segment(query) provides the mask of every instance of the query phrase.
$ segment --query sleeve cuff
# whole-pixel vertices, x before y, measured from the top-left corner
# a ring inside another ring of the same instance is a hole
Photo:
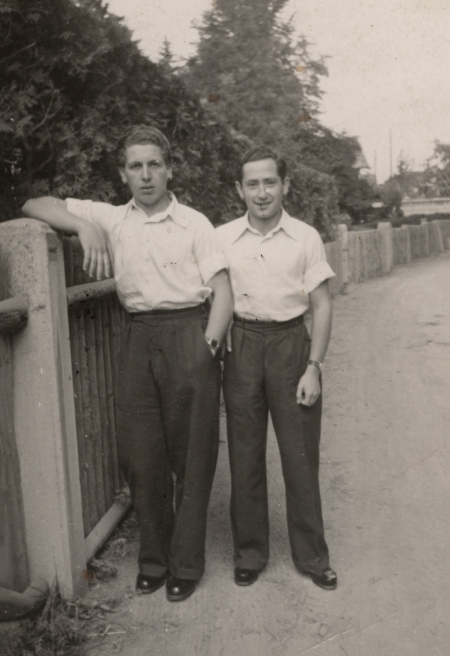
[[[220,271],[228,268],[227,261],[225,257],[222,253],[217,252],[212,255],[198,264],[199,270],[203,281],[205,285],[210,281],[212,277]]]
[[[313,267],[307,271],[304,277],[304,287],[305,291],[309,294],[317,288],[321,283],[330,278],[335,277],[335,273],[334,273],[329,265],[326,261],[320,261]]]

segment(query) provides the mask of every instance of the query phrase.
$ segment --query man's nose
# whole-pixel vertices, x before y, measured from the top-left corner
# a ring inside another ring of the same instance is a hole
[[[145,164],[143,165],[142,174],[142,178],[145,180],[147,180],[151,178],[151,171],[150,167]]]
[[[262,183],[263,184],[259,185],[258,192],[258,196],[261,200],[262,199],[267,197],[267,191],[265,185]]]

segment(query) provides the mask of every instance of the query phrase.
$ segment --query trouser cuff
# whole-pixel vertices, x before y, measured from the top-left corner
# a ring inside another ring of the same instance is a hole
[[[315,559],[311,561],[303,563],[297,563],[294,558],[293,560],[296,567],[301,573],[306,574],[315,574],[320,575],[329,565],[329,559],[328,555],[324,556],[325,557]]]
[[[268,559],[263,557],[259,554],[255,553],[250,553],[246,554],[234,555],[234,563],[235,567],[242,569],[250,569],[258,571],[262,571],[265,567],[267,565]]]
[[[139,573],[143,575],[158,578],[163,576],[168,570],[167,566],[157,565],[159,564],[143,563],[139,565]]]
[[[189,568],[177,567],[173,562],[169,562],[169,568],[170,574],[176,578],[188,580],[199,580],[202,576],[204,572],[204,568]]]

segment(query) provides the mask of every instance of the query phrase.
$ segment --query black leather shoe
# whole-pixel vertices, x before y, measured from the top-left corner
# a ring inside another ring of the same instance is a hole
[[[136,582],[136,590],[143,594],[149,594],[154,592],[163,586],[166,579],[166,574],[160,577],[155,577],[149,576],[142,574],[138,574]]]
[[[314,583],[318,586],[326,590],[334,590],[337,586],[337,576],[334,570],[329,567],[319,574],[308,573]]]
[[[241,568],[235,568],[234,575],[235,583],[239,586],[248,586],[254,583],[258,578],[259,572],[258,570]]]
[[[193,594],[196,588],[198,581],[194,580],[181,579],[171,576],[168,577],[166,584],[166,596],[169,601],[181,601],[186,599]]]

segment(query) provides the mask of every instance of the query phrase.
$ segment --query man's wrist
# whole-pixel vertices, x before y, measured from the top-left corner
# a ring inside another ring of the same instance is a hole
[[[323,366],[323,362],[318,360],[309,360],[308,362],[308,366],[312,369],[315,369],[319,374],[322,370]]]
[[[220,348],[220,344],[217,339],[209,337],[205,335],[205,339],[213,354],[214,356]]]

